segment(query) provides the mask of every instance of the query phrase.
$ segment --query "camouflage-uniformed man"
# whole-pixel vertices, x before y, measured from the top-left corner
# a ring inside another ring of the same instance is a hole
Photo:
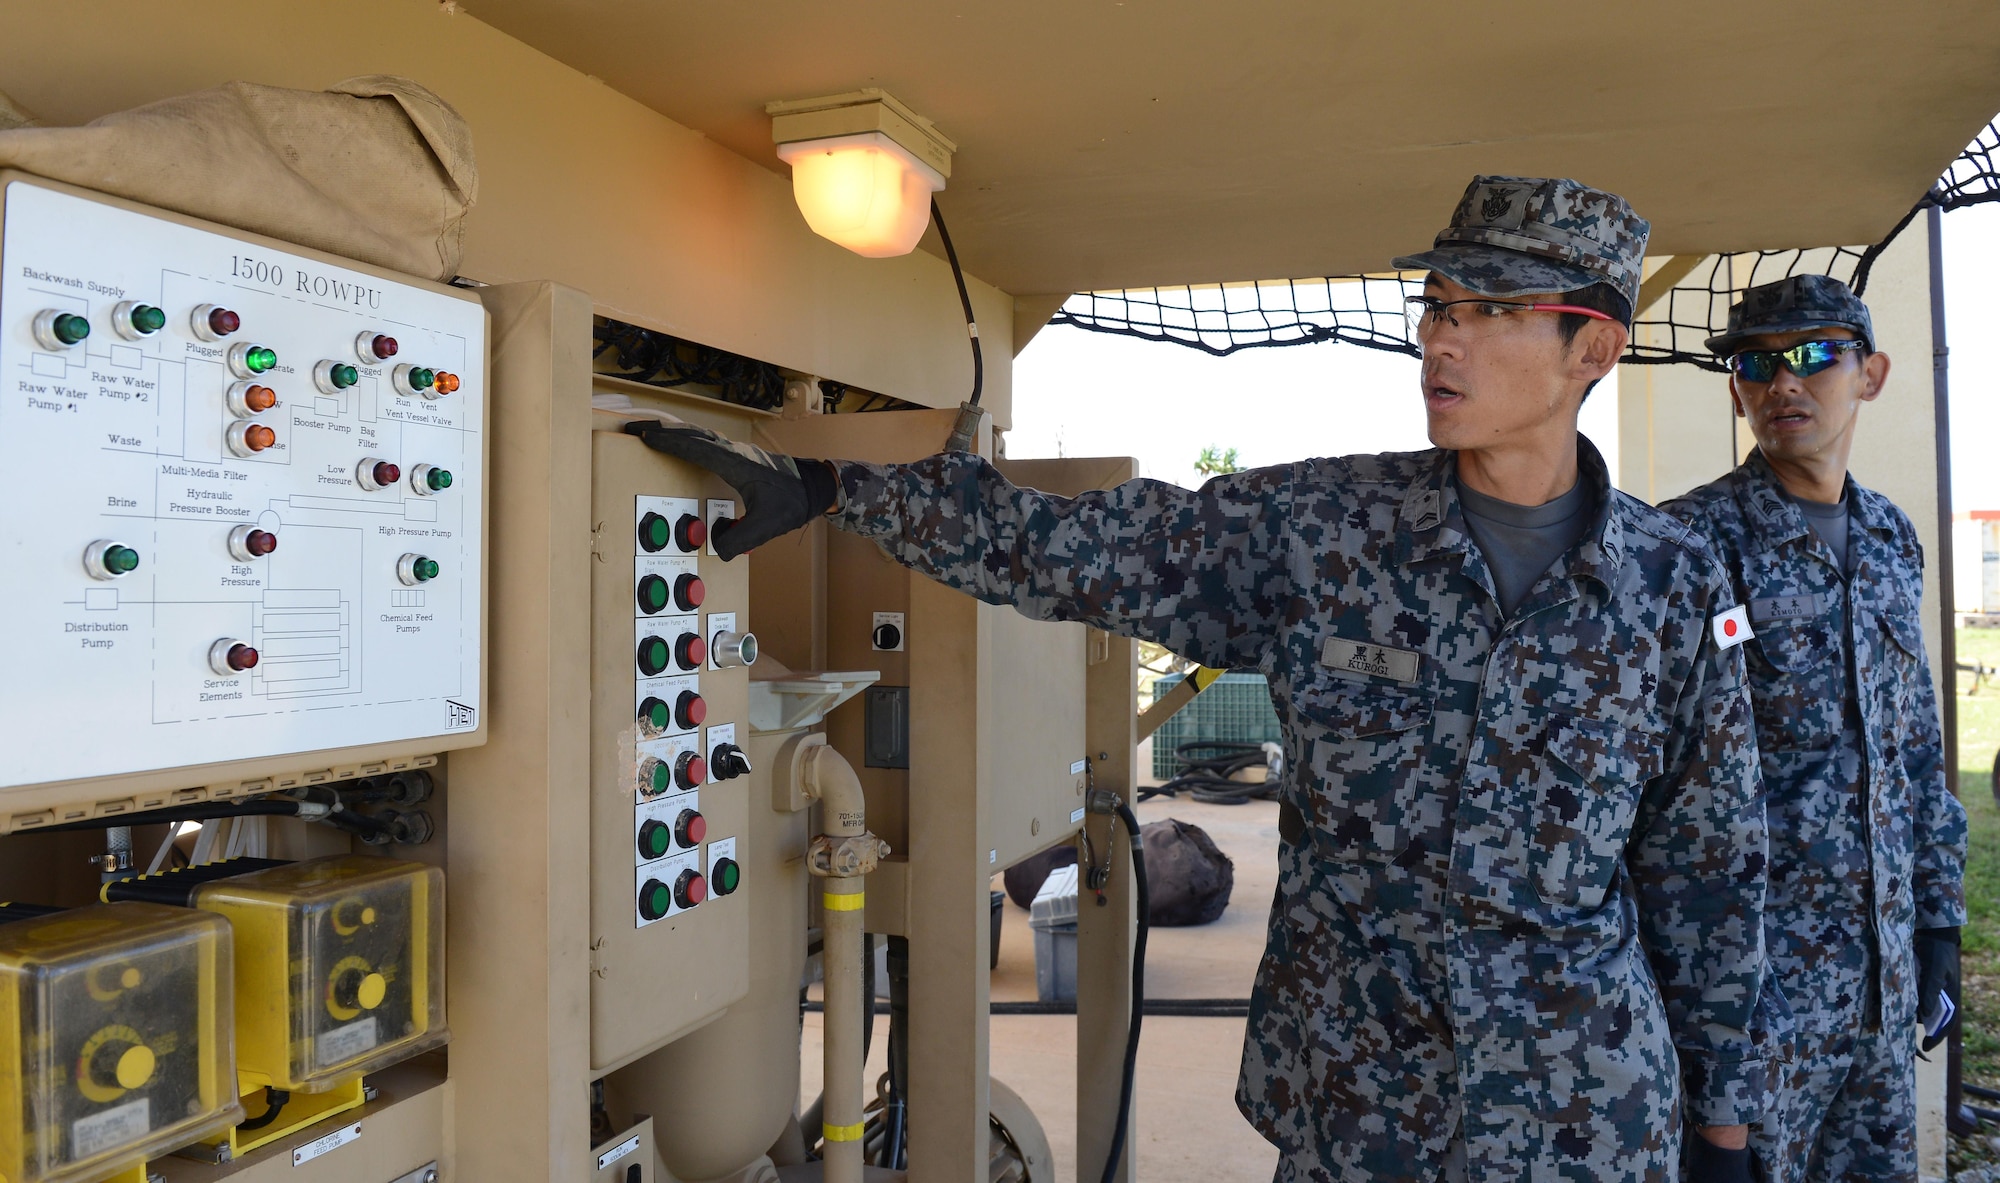
[[[1237,1103],[1281,1153],[1280,1180],[1668,1180],[1677,1174],[1683,1105],[1724,1142],[1761,1114],[1775,1062],[1761,1015],[1764,824],[1740,651],[1717,645],[1711,622],[1735,606],[1719,568],[1682,523],[1611,489],[1602,460],[1575,430],[1580,401],[1623,351],[1648,228],[1621,198],[1567,181],[1478,177],[1432,251],[1396,263],[1431,273],[1415,306],[1433,451],[1306,461],[1216,478],[1197,491],[1144,479],[1069,500],[1015,487],[978,456],[954,452],[904,466],[791,460],[684,427],[631,424],[654,447],[711,468],[742,491],[750,512],[715,544],[730,556],[826,511],[838,527],[876,539],[899,561],[987,601],[1147,639],[1211,666],[1262,669],[1287,735],[1278,892],[1253,1001]],[[1560,546],[1547,548],[1548,526],[1502,520],[1574,499]]]
[[[1755,1135],[1762,1156],[1780,1179],[1915,1180],[1913,1023],[1940,1013],[1939,992],[1956,996],[1958,929],[1965,917],[1962,880],[1965,813],[1946,787],[1937,711],[1920,626],[1922,552],[1909,519],[1885,498],[1855,483],[1846,471],[1861,404],[1881,394],[1890,359],[1876,350],[1869,311],[1843,283],[1824,276],[1799,276],[1748,290],[1709,348],[1730,359],[1732,396],[1760,445],[1734,472],[1665,506],[1702,530],[1725,565],[1756,636],[1745,649],[1772,831],[1766,938],[1779,985],[1795,1017],[1794,1059],[1772,1116]]]

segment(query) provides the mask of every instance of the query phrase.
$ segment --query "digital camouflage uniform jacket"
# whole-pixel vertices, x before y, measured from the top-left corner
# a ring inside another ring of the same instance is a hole
[[[1966,815],[1945,784],[1939,716],[1921,631],[1922,551],[1908,518],[1884,497],[1847,479],[1853,576],[1844,581],[1838,559],[1810,528],[1759,451],[1718,481],[1663,506],[1701,531],[1728,569],[1735,596],[1748,605],[1755,637],[1744,646],[1771,826],[1771,860],[1766,925],[1773,969],[1800,1031],[1833,1034],[1877,1019],[1865,1012],[1869,971],[1876,972],[1883,1025],[1902,1031],[1914,1024],[1917,1007],[1912,930],[1964,923],[1963,875]],[[1859,720],[1844,717],[1850,701],[1858,706]]]
[[[1699,1123],[1746,1123],[1762,1112],[1776,1064],[1761,1007],[1765,831],[1740,651],[1715,648],[1709,619],[1734,604],[1719,568],[1682,523],[1615,491],[1587,441],[1581,459],[1603,507],[1592,531],[1501,625],[1490,576],[1459,514],[1453,454],[1437,451],[1317,460],[1221,477],[1194,491],[1143,479],[1069,500],[1015,487],[979,458],[959,452],[895,467],[844,462],[838,526],[879,541],[897,561],[989,602],[1151,640],[1211,667],[1256,667],[1267,674],[1287,738],[1283,797],[1308,823],[1280,845],[1280,879],[1251,1010],[1237,1103],[1287,1158],[1282,1176],[1318,1180],[1435,1179],[1454,1133],[1464,1137],[1469,1178],[1666,1179],[1677,1177],[1682,1088]]]

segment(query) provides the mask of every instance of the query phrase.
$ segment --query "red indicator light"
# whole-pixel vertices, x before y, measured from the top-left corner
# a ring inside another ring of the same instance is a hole
[[[384,360],[396,356],[399,350],[399,344],[395,338],[378,334],[373,337],[370,343],[370,350],[376,360]]]
[[[229,649],[226,658],[227,664],[235,671],[246,671],[257,666],[259,659],[258,651],[250,646],[238,643]]]
[[[237,332],[241,326],[241,317],[233,311],[216,307],[210,311],[206,319],[209,330],[217,337],[226,336]]]
[[[254,555],[262,557],[271,553],[277,548],[277,539],[275,535],[269,532],[261,530],[253,530],[245,540],[245,549]]]
[[[399,466],[386,461],[380,461],[373,465],[371,475],[378,486],[385,487],[395,484],[400,478],[401,474]]]
[[[244,405],[254,413],[260,413],[275,406],[277,401],[275,393],[269,386],[253,385],[243,395]]]
[[[209,651],[208,657],[210,666],[218,675],[226,677],[251,670],[258,665],[259,655],[256,649],[233,638],[222,638],[213,643]]]

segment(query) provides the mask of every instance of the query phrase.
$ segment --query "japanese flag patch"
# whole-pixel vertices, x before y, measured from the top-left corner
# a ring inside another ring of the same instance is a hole
[[[1752,638],[1753,634],[1746,606],[1738,605],[1711,618],[1712,635],[1719,650],[1727,650]]]

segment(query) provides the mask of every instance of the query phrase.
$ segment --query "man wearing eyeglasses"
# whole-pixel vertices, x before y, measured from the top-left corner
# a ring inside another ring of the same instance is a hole
[[[1794,1053],[1777,1106],[1754,1135],[1761,1156],[1783,1180],[1916,1180],[1914,1024],[1923,1023],[1925,1052],[1947,1037],[1957,992],[1966,816],[1945,783],[1938,715],[1920,627],[1922,552],[1910,520],[1883,496],[1856,484],[1846,469],[1862,405],[1880,397],[1891,360],[1876,349],[1869,310],[1842,282],[1825,276],[1803,275],[1748,289],[1709,348],[1728,361],[1734,410],[1747,421],[1759,445],[1735,471],[1665,506],[1703,531],[1726,566],[1755,635],[1745,648],[1772,834],[1766,931],[1772,965],[1795,1020]]]
[[[1649,226],[1621,198],[1562,179],[1477,177],[1432,250],[1394,263],[1430,274],[1413,310],[1432,451],[1304,461],[1220,477],[1193,491],[1146,479],[1070,499],[1015,487],[978,456],[952,452],[907,465],[793,460],[682,425],[630,424],[652,447],[712,469],[743,493],[749,513],[715,542],[726,558],[819,516],[878,542],[898,561],[990,602],[1153,640],[1209,666],[1262,669],[1287,735],[1278,886],[1249,1021],[1237,1104],[1280,1152],[1280,1181],[1549,1179],[1662,1181],[1678,1176],[1684,1114],[1706,1130],[1697,1179],[1748,1179],[1746,1124],[1761,1115],[1776,1062],[1761,993],[1764,825],[1741,657],[1719,630],[1736,608],[1720,569],[1683,523],[1612,489],[1600,457],[1575,429],[1580,403],[1624,351]]]

